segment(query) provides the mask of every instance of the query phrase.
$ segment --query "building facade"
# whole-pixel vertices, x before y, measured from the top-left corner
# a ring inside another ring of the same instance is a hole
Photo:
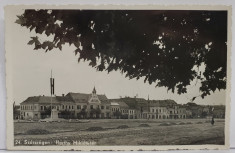
[[[20,119],[30,119],[37,120],[47,118],[49,118],[51,114],[51,108],[57,110],[59,118],[72,119],[97,119],[95,118],[104,119],[175,119],[198,118],[205,118],[206,116],[211,114],[211,108],[213,107],[197,105],[193,103],[189,103],[182,105],[178,104],[172,100],[146,100],[142,98],[132,98],[128,97],[116,99],[109,99],[104,95],[100,95],[96,93],[95,86],[93,90],[90,94],[78,93],[74,93],[70,92],[66,95],[49,97],[51,96],[37,96],[29,97],[24,101],[20,105],[20,113],[17,118]],[[225,110],[225,106],[219,106],[215,107],[213,115],[220,118],[224,118]]]

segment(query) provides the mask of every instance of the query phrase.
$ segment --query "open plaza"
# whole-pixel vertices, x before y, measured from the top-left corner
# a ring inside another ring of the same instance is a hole
[[[166,120],[162,119],[157,120],[151,119],[102,119],[91,119],[86,122],[76,122],[76,120],[72,120],[64,122],[14,122],[14,131],[15,145],[43,145],[61,145],[66,145],[63,143],[68,143],[67,145],[189,145],[212,144],[224,145],[224,130],[225,124],[224,119],[215,119],[215,124],[211,126],[211,121],[208,119],[170,119]]]

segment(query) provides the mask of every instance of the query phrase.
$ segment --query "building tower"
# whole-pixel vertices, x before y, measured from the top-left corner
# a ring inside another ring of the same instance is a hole
[[[96,95],[96,92],[95,85],[92,92],[93,95]]]

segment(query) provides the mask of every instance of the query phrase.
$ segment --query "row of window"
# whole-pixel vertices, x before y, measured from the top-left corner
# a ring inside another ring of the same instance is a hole
[[[165,109],[152,109],[153,114],[154,112],[158,113],[159,111],[159,113],[166,112],[168,111]]]
[[[125,109],[121,110],[122,113],[128,113],[128,110],[127,109],[123,110]]]
[[[68,110],[73,110],[75,109],[74,105],[61,105],[61,107],[59,106],[53,106],[53,108],[60,109],[60,107],[63,111],[65,109]],[[30,110],[37,109],[37,107],[32,105],[21,105],[21,110]],[[152,113],[159,113],[168,112],[168,110],[164,109],[152,109]],[[186,112],[185,110],[178,110],[180,111],[174,110],[174,111],[170,111],[170,114],[187,113]],[[87,109],[87,105],[77,105],[76,108],[79,109]],[[107,110],[111,107],[107,106],[106,107],[102,105],[101,108],[98,104],[97,107],[98,108],[99,108],[103,110],[103,109],[107,109]],[[114,112],[115,111],[120,111],[120,110],[121,109],[117,107],[110,109]],[[40,109],[42,110],[46,110],[46,106],[42,106],[41,104]],[[122,110],[121,111],[122,113],[128,113],[128,111],[128,110]],[[89,105],[90,109],[94,109],[94,106],[93,105]],[[130,114],[134,114],[134,110],[129,110],[131,112],[129,112]]]
[[[21,105],[20,108],[21,106],[21,110],[32,110],[37,108],[35,105],[33,108],[33,105]]]
[[[186,115],[182,115],[176,116],[175,115],[173,116],[169,115],[171,116],[167,115],[149,115],[148,118],[157,119],[173,119],[180,118],[185,119],[186,117]]]
[[[128,113],[129,110],[129,114],[134,114],[134,110],[122,109],[120,110],[120,108],[116,108],[118,107],[110,109],[113,111],[111,112],[119,111],[122,113]]]
[[[60,109],[60,108],[64,110],[65,109],[69,110],[73,110],[75,109],[74,105],[62,105],[60,106],[53,106],[53,108]],[[36,106],[30,105],[21,105],[20,108],[21,106],[21,110],[36,110],[37,108]],[[76,108],[78,109],[82,109],[82,108],[86,109],[87,107],[87,105],[82,105],[84,106],[80,105],[77,105]],[[103,110],[103,109],[107,109],[107,111],[110,107],[108,106],[104,107],[106,106],[101,106],[101,107],[98,105],[97,104],[97,108],[99,108]],[[40,109],[41,110],[47,110],[45,109],[50,108],[50,105],[46,106],[42,106],[41,104]],[[90,105],[90,109],[94,109],[94,106],[92,105]]]
[[[169,112],[168,111],[167,109],[152,109],[153,114],[154,112],[159,113]],[[186,111],[185,110],[181,110],[177,111],[179,110],[173,110],[175,111],[170,111],[170,114],[175,114],[182,113],[186,113]]]
[[[113,112],[116,111],[120,111],[120,108],[116,107],[111,109]]]

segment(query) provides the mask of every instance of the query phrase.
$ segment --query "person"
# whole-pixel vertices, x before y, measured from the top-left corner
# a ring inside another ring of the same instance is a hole
[[[211,124],[214,125],[214,118],[212,116]]]

